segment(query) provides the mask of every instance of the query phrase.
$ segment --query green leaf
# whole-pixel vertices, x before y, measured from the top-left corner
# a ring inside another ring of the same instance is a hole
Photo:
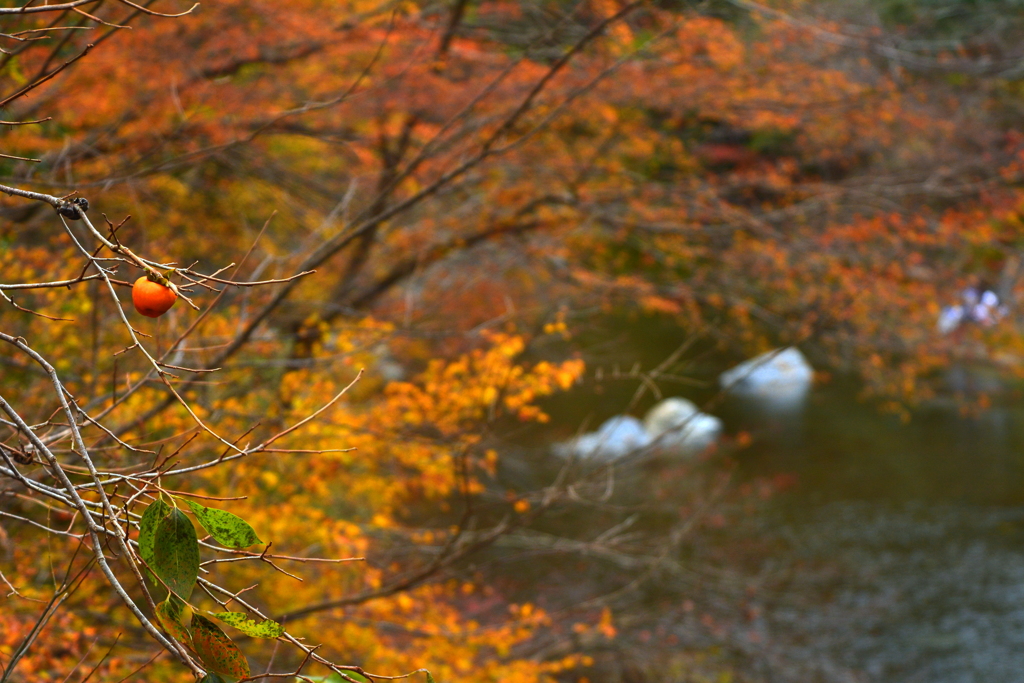
[[[426,677],[426,683],[435,683],[434,679],[432,675],[429,671],[425,671]]]
[[[257,622],[244,613],[232,612],[209,613],[221,621],[252,637],[261,638],[275,638],[284,634],[284,628],[276,622],[268,619],[261,622]]]
[[[147,506],[142,515],[139,525],[138,543],[139,547],[139,556],[149,567],[153,566],[155,554],[154,550],[155,544],[155,534],[158,523],[165,518],[172,508],[157,498],[153,503]]]
[[[159,621],[164,628],[172,637],[181,642],[191,646],[191,637],[188,626],[192,616],[192,611],[190,607],[176,596],[171,593],[166,600],[157,605],[156,613]]]
[[[199,567],[199,547],[195,529],[188,517],[178,509],[174,509],[158,523],[154,539],[154,557],[152,565],[153,570],[173,593],[184,600],[188,600],[196,583]]]
[[[213,622],[198,614],[194,614],[192,622],[192,637],[193,647],[203,664],[211,671],[236,678],[244,678],[249,676],[249,665],[243,654],[224,632]]]
[[[325,676],[308,676],[304,675],[304,677],[317,683],[350,683],[335,671],[330,674]],[[349,679],[358,683],[372,683],[369,679],[355,672],[346,671],[346,675]],[[304,680],[296,678],[295,683]]]
[[[187,503],[204,529],[212,535],[214,539],[226,547],[235,548],[244,548],[255,544],[262,543],[251,526],[243,519],[227,511],[203,506],[188,499]]]

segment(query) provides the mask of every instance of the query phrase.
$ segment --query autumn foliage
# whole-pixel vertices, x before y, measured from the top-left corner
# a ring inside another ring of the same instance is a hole
[[[880,57],[878,32],[851,33],[841,21],[793,19],[807,3],[782,2],[715,13],[690,4],[590,1],[572,7],[455,0],[454,4],[224,0],[179,16],[186,4],[87,1],[48,9],[0,9],[5,121],[3,136],[2,315],[1,568],[10,594],[0,604],[0,659],[9,680],[121,680],[141,667],[151,681],[290,673],[336,681],[409,674],[447,682],[575,680],[616,632],[612,600],[564,604],[555,591],[523,601],[514,577],[489,570],[505,548],[540,547],[534,524],[604,481],[592,472],[563,470],[535,489],[501,484],[513,431],[548,421],[545,405],[588,380],[571,336],[591,315],[621,310],[662,319],[738,353],[802,343],[822,366],[853,374],[895,411],[937,394],[936,375],[955,360],[983,363],[1019,375],[1024,342],[1011,322],[943,337],[934,329],[939,307],[970,282],[1002,280],[1012,296],[1020,260],[1024,137],[1001,119],[1000,81],[977,93]],[[657,500],[681,496],[671,528],[696,534],[723,486],[720,473],[682,469],[665,475]],[[636,553],[645,581],[667,560],[644,544]],[[961,109],[968,95],[987,104]]]

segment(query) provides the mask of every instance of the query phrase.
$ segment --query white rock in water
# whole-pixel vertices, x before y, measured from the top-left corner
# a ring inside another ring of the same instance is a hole
[[[965,310],[963,306],[955,305],[957,306],[946,306],[941,309],[937,327],[939,332],[944,335],[949,333],[956,329],[963,322],[965,315]]]
[[[620,458],[634,451],[647,447],[653,441],[641,422],[632,416],[619,415],[611,418],[602,424],[596,432],[585,434],[555,447],[555,452],[563,457],[574,456],[584,459],[602,461],[608,461]]]
[[[795,346],[783,349],[770,351],[744,362],[720,375],[719,380],[721,386],[729,393],[750,398],[770,404],[789,405],[802,401],[809,390],[813,380],[813,369],[800,351]]]
[[[722,422],[719,418],[701,412],[694,403],[684,398],[675,397],[664,400],[655,405],[645,416],[644,425],[656,448],[662,450],[693,454],[701,452],[716,442],[721,435],[723,428]]]

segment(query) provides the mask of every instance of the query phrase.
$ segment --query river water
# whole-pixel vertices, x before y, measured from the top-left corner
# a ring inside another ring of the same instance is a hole
[[[773,559],[801,578],[788,590],[783,588],[765,601],[763,623],[766,639],[784,652],[800,679],[948,683],[1024,681],[1024,411],[1010,403],[967,418],[951,407],[920,410],[907,423],[881,414],[875,406],[859,402],[849,387],[825,387],[814,390],[803,414],[780,430],[763,429],[767,436],[740,458],[745,475],[789,473],[796,484],[774,500],[750,526],[783,541]],[[739,409],[728,416],[734,427],[752,422]]]
[[[648,594],[643,616],[621,632],[623,656],[615,675],[598,674],[596,680],[641,681],[743,680],[748,681],[922,683],[994,683],[1024,681],[1024,402],[1013,396],[983,413],[966,417],[954,404],[921,408],[907,421],[882,413],[875,404],[859,400],[855,383],[838,381],[814,387],[801,413],[772,417],[730,399],[712,409],[725,422],[727,435],[752,434],[753,444],[732,454],[735,483],[777,480],[789,484],[719,537],[726,546],[752,548],[734,568],[724,559],[720,573],[741,588],[701,603],[702,591],[715,592],[712,581],[692,583],[675,594]],[[562,437],[588,413],[591,428],[627,403],[631,390],[601,391],[584,398],[582,392],[565,410],[553,405],[554,432]],[[700,402],[714,393],[707,388],[676,391]]]

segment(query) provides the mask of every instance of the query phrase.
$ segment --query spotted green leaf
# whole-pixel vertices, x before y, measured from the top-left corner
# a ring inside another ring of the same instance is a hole
[[[259,622],[252,619],[245,613],[233,612],[219,612],[210,614],[221,621],[252,637],[261,638],[275,638],[284,634],[284,628],[275,621],[269,619]]]
[[[192,609],[175,595],[170,594],[166,600],[157,605],[156,614],[161,624],[168,633],[177,640],[191,646],[191,637],[188,626],[192,616]]]
[[[236,678],[244,678],[249,676],[249,665],[243,654],[224,632],[212,621],[198,614],[194,614],[192,622],[192,639],[193,647],[205,667],[213,672]]]
[[[243,519],[227,511],[213,508],[209,508],[189,500],[187,503],[204,529],[212,535],[214,539],[226,547],[235,548],[244,548],[255,544],[262,543],[253,528]]]
[[[154,556],[151,567],[172,593],[185,600],[189,600],[197,579],[199,566],[199,549],[197,536],[193,524],[185,514],[178,509],[174,509],[158,523],[154,537]]]
[[[168,514],[172,508],[161,500],[157,499],[145,508],[139,523],[139,530],[138,541],[140,558],[145,562],[147,566],[152,567],[154,560],[155,533],[158,525]]]

